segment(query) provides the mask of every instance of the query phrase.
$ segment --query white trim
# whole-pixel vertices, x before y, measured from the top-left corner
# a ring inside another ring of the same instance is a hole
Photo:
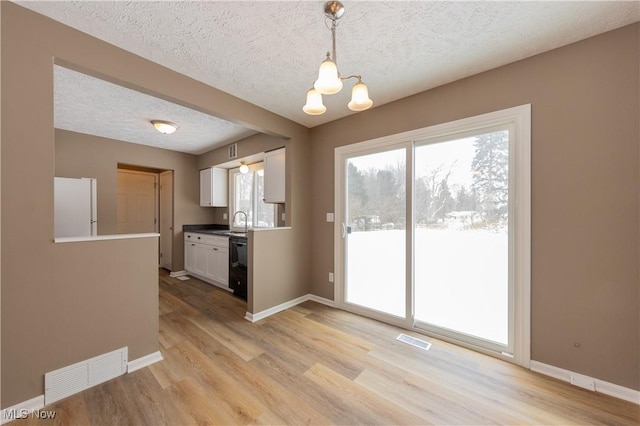
[[[83,242],[98,241],[115,240],[128,239],[147,238],[151,238],[160,237],[160,233],[136,233],[134,234],[120,234],[104,235],[92,236],[70,237],[64,237],[54,238],[54,243],[64,243]]]
[[[595,385],[595,391],[604,394],[640,405],[640,391],[635,390],[611,383],[599,379],[586,376],[564,369],[532,360],[530,363],[530,370],[569,383],[571,382],[571,375],[578,375],[588,377],[594,381]]]
[[[176,278],[182,276],[188,275],[188,272],[185,270],[179,270],[181,271],[176,271],[170,272],[169,276],[172,278]]]
[[[245,319],[251,322],[256,322],[270,316],[287,309],[295,306],[309,300],[309,294],[302,296],[275,306],[260,312],[252,314],[246,311]]]
[[[163,358],[159,350],[155,352],[147,355],[137,359],[128,362],[127,367],[127,373],[131,373],[138,370],[163,360]]]
[[[253,323],[290,308],[298,305],[307,301],[312,301],[332,307],[335,307],[335,302],[331,300],[312,294],[307,294],[297,298],[257,313],[246,312],[245,319]]]
[[[329,299],[318,296],[313,294],[309,294],[308,296],[308,300],[316,302],[331,307],[335,308],[336,304],[334,300]]]
[[[2,414],[0,418],[0,424],[5,424],[17,419],[22,418],[26,418],[29,414],[33,412],[41,409],[45,406],[44,402],[45,398],[43,394],[33,398],[2,410]],[[8,419],[7,417],[11,412],[12,418]]]

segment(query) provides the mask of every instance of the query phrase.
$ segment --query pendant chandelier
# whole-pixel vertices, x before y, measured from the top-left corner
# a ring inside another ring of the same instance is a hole
[[[318,79],[314,82],[313,86],[307,93],[306,103],[303,107],[303,111],[310,115],[319,115],[324,113],[326,109],[322,102],[322,95],[328,95],[337,93],[342,89],[344,80],[351,79],[358,79],[352,90],[352,96],[351,100],[348,104],[348,108],[354,111],[362,111],[368,109],[373,105],[373,101],[369,98],[367,86],[363,83],[360,75],[351,75],[344,78],[337,69],[336,46],[336,36],[337,20],[341,18],[344,13],[344,7],[340,1],[330,1],[325,4],[324,8],[325,16],[331,20],[332,48],[332,54],[327,51],[326,58],[320,67],[318,74]]]

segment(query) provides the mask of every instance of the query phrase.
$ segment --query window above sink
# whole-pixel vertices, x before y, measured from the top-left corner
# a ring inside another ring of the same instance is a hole
[[[229,170],[229,191],[230,215],[231,219],[230,228],[234,231],[245,230],[245,226],[249,228],[272,228],[276,226],[277,208],[277,204],[264,203],[264,163],[260,162],[249,165],[249,172],[242,174],[239,168]],[[242,214],[237,215],[233,214],[238,211],[242,211],[246,213],[246,217]]]

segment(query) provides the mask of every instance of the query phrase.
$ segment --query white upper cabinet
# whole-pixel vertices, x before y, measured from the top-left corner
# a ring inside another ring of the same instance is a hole
[[[286,170],[285,166],[286,160],[285,148],[281,148],[273,151],[266,152],[264,160],[264,202],[271,203],[285,203],[285,184]]]
[[[227,187],[228,174],[226,169],[218,168],[209,168],[200,171],[200,206],[207,207],[227,207],[228,204]]]

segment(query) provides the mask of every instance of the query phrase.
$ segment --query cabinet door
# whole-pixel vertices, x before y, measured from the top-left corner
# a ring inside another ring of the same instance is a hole
[[[212,168],[208,168],[200,171],[200,206],[207,207],[212,205]]]
[[[206,246],[206,261],[205,272],[204,276],[212,280],[217,281],[218,274],[217,269],[218,268],[217,261],[217,252],[218,248],[211,246]]]
[[[185,242],[185,248],[184,252],[185,256],[185,270],[192,272],[196,272],[196,244],[189,242]]]
[[[220,283],[228,286],[229,278],[228,270],[229,268],[229,262],[228,258],[229,256],[228,252],[228,248],[219,248],[216,252],[216,266],[217,276],[216,280]]]
[[[209,168],[200,171],[200,206],[207,207],[227,207],[228,203],[228,191],[227,187],[228,177],[228,172],[226,169],[218,168]]]
[[[204,276],[206,273],[206,252],[207,246],[200,244],[195,244],[195,269],[193,272]]]
[[[286,160],[285,148],[279,149],[265,153],[264,166],[264,201],[268,203],[285,203],[285,194],[286,170],[285,166]]]
[[[211,199],[211,205],[217,207],[228,207],[228,170],[221,168],[211,168],[212,173],[212,177],[211,186],[212,190]]]

